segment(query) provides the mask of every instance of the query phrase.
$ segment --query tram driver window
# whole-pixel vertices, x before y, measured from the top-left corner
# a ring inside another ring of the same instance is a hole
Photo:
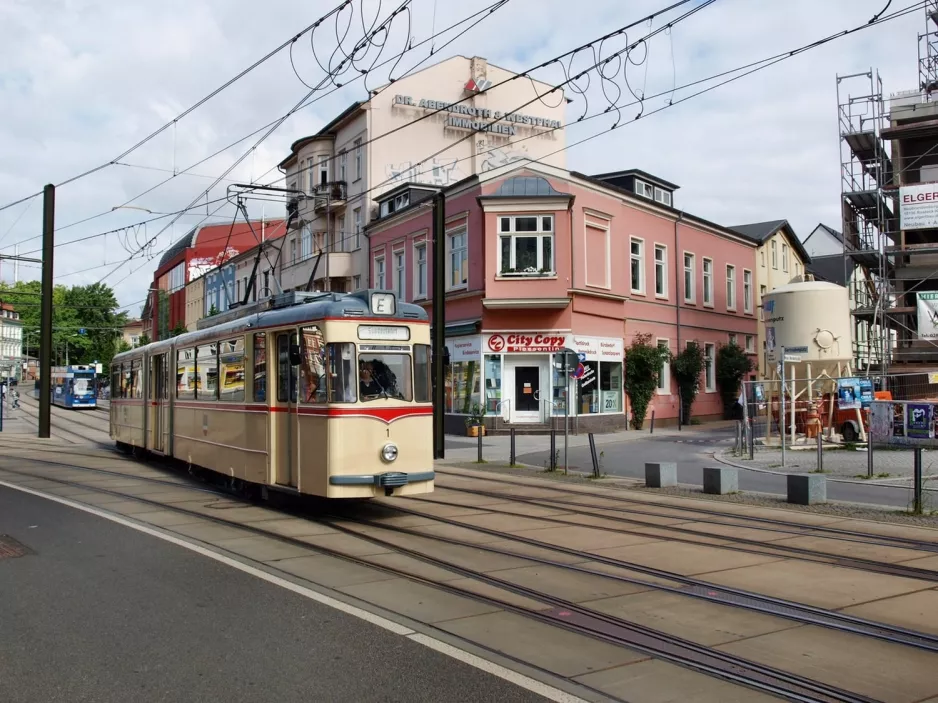
[[[365,402],[381,398],[391,398],[409,401],[413,400],[412,385],[411,360],[410,355],[404,354],[361,352],[359,358],[360,399]]]
[[[352,343],[332,343],[327,345],[328,372],[327,383],[329,402],[338,403],[356,402],[357,394],[355,383],[355,349]]]

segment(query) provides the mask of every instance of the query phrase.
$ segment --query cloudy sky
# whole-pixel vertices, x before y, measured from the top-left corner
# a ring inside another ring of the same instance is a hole
[[[803,238],[820,220],[839,229],[840,176],[835,75],[880,70],[885,94],[917,87],[917,35],[925,30],[924,10],[854,34],[655,114],[651,112],[698,89],[675,88],[865,23],[885,6],[885,0],[718,0],[633,51],[627,77],[632,90],[645,96],[642,119],[608,132],[615,119],[595,72],[583,95],[569,92],[567,144],[601,132],[601,136],[567,150],[567,167],[588,173],[638,167],[681,185],[674,204],[692,213],[726,225],[787,218]],[[165,0],[161,2],[93,0],[2,0],[0,12],[0,206],[107,163],[337,5],[335,0]],[[172,176],[280,118],[322,80],[338,43],[349,49],[378,16],[383,21],[403,0],[353,0],[348,10],[322,24],[314,36],[315,58],[307,35],[295,44],[293,54],[282,52],[119,162],[57,190],[55,275],[62,284],[109,282],[132,314],[138,313],[160,253],[207,214],[204,202],[222,198],[229,182],[277,178],[276,166],[296,138],[311,133],[365,92],[364,82],[349,71],[327,87],[254,149],[262,131],[179,175]],[[511,0],[496,12],[436,38],[433,59],[423,41],[488,5],[493,0],[410,0],[410,11],[393,19],[383,56],[373,46],[361,62],[384,61],[412,41],[413,49],[366,79],[372,89],[386,78],[455,54],[484,56],[492,63],[519,73],[665,6],[663,0],[588,0],[585,14],[572,19],[567,0]],[[0,253],[38,256],[41,198],[0,211]],[[177,219],[167,217],[133,228],[135,223],[187,207],[242,156],[244,161],[202,199],[203,206]],[[696,0],[665,17],[629,31],[630,42],[703,1]],[[633,102],[620,73],[604,92],[620,104]],[[564,70],[555,64],[532,75],[553,83],[564,80]],[[283,205],[255,203],[251,215],[280,216]],[[602,59],[628,43],[622,37],[594,50]],[[232,210],[210,204],[211,221],[230,222]],[[594,63],[593,53],[582,52],[569,70],[576,72]],[[621,109],[621,122],[631,122],[640,109],[635,104]],[[23,264],[20,278],[39,278],[39,269]],[[12,280],[12,264],[2,261],[0,278]],[[913,0],[891,5],[889,13],[911,5]],[[149,239],[153,245],[128,260]],[[128,203],[143,210],[111,208]],[[851,90],[862,94],[863,78]],[[577,124],[578,116],[600,115]]]

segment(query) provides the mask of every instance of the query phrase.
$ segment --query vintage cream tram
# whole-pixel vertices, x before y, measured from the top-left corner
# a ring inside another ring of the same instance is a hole
[[[289,292],[260,304],[201,321],[199,330],[119,354],[112,361],[110,433],[119,446],[171,457],[230,477],[235,484],[251,484],[331,498],[366,498],[378,495],[409,495],[433,491],[432,420],[429,323],[422,307],[398,302],[392,292],[365,291],[351,294]]]

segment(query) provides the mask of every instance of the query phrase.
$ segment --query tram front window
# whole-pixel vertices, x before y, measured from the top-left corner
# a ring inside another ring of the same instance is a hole
[[[359,365],[360,399],[365,402],[381,398],[390,398],[411,401],[413,397],[412,392],[412,377],[410,356],[405,354],[361,353],[359,357]]]

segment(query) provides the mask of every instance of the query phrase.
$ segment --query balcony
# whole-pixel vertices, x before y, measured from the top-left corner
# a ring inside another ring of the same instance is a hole
[[[314,194],[314,210],[318,212],[321,211],[332,211],[344,205],[347,199],[347,186],[345,181],[336,181],[328,183],[319,184],[315,187]]]

